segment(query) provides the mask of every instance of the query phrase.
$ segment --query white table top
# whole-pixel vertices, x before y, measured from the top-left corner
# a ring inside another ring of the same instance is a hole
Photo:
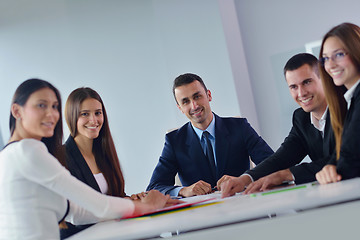
[[[280,217],[270,218],[247,222],[228,225],[209,229],[201,231],[196,231],[182,234],[175,236],[177,240],[189,239],[194,240],[217,240],[221,239],[232,240],[244,239],[277,240],[305,240],[309,239],[328,240],[351,239],[359,239],[359,225],[360,201],[352,202],[334,205],[330,207],[319,208],[294,214],[285,215]]]
[[[312,184],[299,185],[294,188],[290,187],[285,189],[293,189],[283,191],[275,190],[273,194],[263,193],[256,194],[256,196],[250,195],[238,195],[229,198],[214,200],[212,204],[186,209],[179,211],[147,217],[117,221],[116,220],[99,223],[73,236],[69,240],[90,239],[135,239],[156,237],[164,233],[170,233],[194,231],[211,228],[231,224],[244,224],[256,219],[266,218],[271,215],[284,215],[289,213],[293,213],[299,210],[303,210],[360,199],[360,178],[327,185],[317,185],[313,186]],[[215,194],[203,196],[208,197],[219,196]],[[200,197],[196,197],[192,199],[199,199]]]

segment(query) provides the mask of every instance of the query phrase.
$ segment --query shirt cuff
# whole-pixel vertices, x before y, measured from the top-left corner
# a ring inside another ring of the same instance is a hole
[[[254,181],[251,175],[247,173],[243,173],[245,174],[240,175],[240,177],[243,176],[249,176],[249,177],[253,183]]]
[[[294,184],[295,184],[295,177],[291,172],[292,178],[294,180],[287,181],[287,182],[289,185]]]
[[[294,183],[295,183],[295,176],[291,173],[293,180],[292,181],[288,181]]]
[[[177,187],[173,189],[168,192],[170,195],[171,196],[178,196],[179,192],[183,187]]]

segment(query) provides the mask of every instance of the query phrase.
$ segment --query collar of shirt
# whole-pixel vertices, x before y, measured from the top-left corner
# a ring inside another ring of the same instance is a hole
[[[210,137],[215,139],[215,117],[213,113],[213,118],[211,122],[207,128],[208,129],[203,130],[196,128],[193,124],[192,126],[194,130],[200,141],[201,141],[201,138],[204,131],[208,131],[211,135],[212,136]]]
[[[347,103],[347,108],[349,109],[351,104],[351,100],[353,96],[354,92],[356,88],[359,84],[360,82],[360,78],[351,88],[347,90],[347,91],[344,95],[344,97]]]
[[[320,131],[323,137],[324,137],[324,132],[325,128],[326,120],[327,115],[328,107],[327,107],[322,116],[320,120],[317,120],[313,115],[311,111],[310,113],[310,117],[311,123],[316,129]]]

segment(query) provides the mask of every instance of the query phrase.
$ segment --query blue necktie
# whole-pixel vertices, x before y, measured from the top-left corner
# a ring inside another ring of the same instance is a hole
[[[216,178],[216,171],[215,160],[213,150],[211,143],[209,139],[210,133],[206,131],[204,131],[203,134],[204,137],[206,142],[206,156],[208,159],[213,176]]]

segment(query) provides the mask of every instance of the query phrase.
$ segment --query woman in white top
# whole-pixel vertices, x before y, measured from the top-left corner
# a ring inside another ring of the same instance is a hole
[[[143,213],[164,207],[167,202],[171,204],[176,203],[158,192],[152,191],[142,201],[136,201],[104,195],[94,190],[71,175],[59,162],[64,160],[61,147],[62,141],[61,100],[58,90],[49,83],[38,79],[29,79],[21,84],[16,91],[12,101],[10,119],[10,126],[11,136],[8,144],[0,153],[0,238],[5,239],[59,239],[58,223],[64,219],[75,224],[82,224],[123,217],[135,214]]]

